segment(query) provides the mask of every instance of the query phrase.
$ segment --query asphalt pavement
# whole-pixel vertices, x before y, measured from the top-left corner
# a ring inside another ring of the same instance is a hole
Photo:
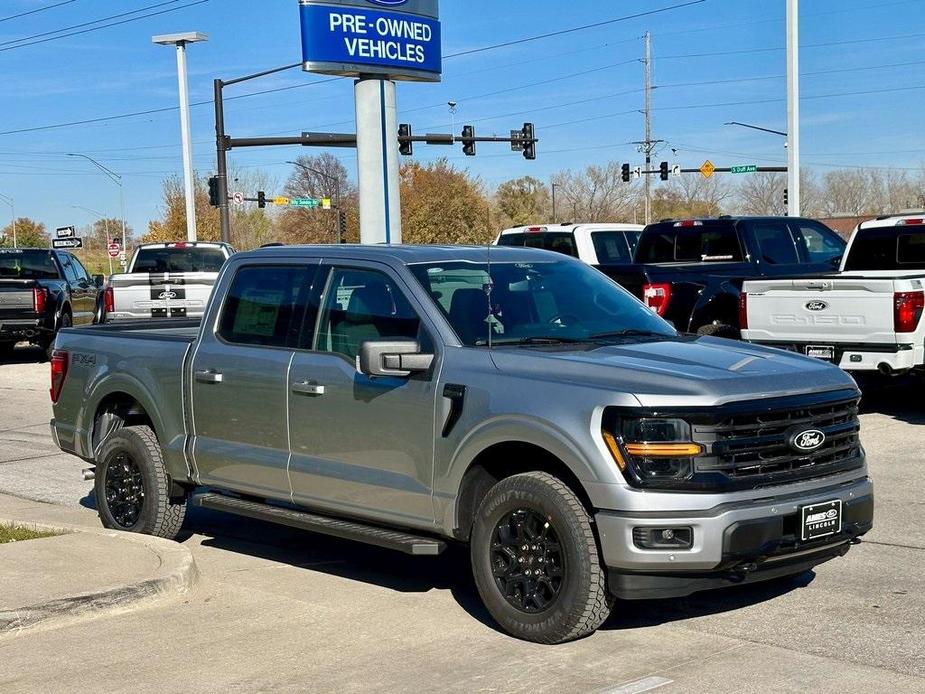
[[[925,692],[925,511],[922,452],[925,447],[925,413],[919,380],[870,384],[864,400],[863,436],[877,493],[876,529],[846,555],[794,580],[706,593],[679,600],[619,603],[601,632],[581,641],[551,648],[516,641],[499,632],[479,603],[462,549],[437,558],[415,558],[253,521],[193,509],[183,542],[193,553],[201,575],[198,585],[185,600],[54,628],[23,632],[0,639],[0,691],[200,691],[629,692],[793,692]],[[77,515],[84,522],[93,522],[92,483],[81,480],[82,461],[56,452],[49,436],[48,368],[37,351],[19,351],[13,363],[0,364],[0,492],[54,504],[47,513]]]

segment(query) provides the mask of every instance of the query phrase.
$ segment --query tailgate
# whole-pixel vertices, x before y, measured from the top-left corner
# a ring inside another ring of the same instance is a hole
[[[32,280],[0,280],[0,318],[22,318],[27,314],[34,315],[34,300],[33,289],[37,284]]]
[[[110,282],[113,288],[114,308],[111,317],[115,319],[138,318],[184,318],[188,316],[201,316],[217,279],[217,273],[148,274],[136,273],[124,275],[114,276]]]
[[[742,333],[745,339],[756,341],[794,342],[814,345],[866,343],[871,344],[896,344],[893,319],[894,284],[891,279],[827,279],[756,280],[745,282],[744,289],[747,295],[748,329]]]

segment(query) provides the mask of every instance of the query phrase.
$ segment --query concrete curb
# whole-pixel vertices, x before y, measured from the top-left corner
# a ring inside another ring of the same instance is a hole
[[[52,525],[21,520],[0,519],[0,523],[14,523],[21,526],[71,533],[95,534],[141,545],[157,556],[159,564],[156,574],[152,577],[129,584],[104,586],[100,589],[13,609],[0,610],[0,639],[11,633],[40,626],[48,626],[58,622],[91,617],[99,614],[116,612],[142,606],[155,601],[188,593],[198,581],[199,572],[190,550],[175,542],[150,536],[99,529],[90,529],[60,524]]]

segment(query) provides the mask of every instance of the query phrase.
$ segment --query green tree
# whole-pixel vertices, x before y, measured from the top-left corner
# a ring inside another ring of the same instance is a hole
[[[495,204],[501,216],[501,224],[507,227],[541,223],[549,221],[551,202],[549,188],[541,181],[528,175],[502,183],[498,188],[495,194]]]
[[[0,247],[11,248],[14,244],[14,228],[16,246],[22,248],[50,248],[50,239],[45,225],[29,218],[20,217],[0,230]]]
[[[409,162],[401,166],[401,185],[403,242],[411,244],[490,244],[496,233],[490,221],[491,208],[479,180],[452,166],[444,159],[424,165],[418,162]]]

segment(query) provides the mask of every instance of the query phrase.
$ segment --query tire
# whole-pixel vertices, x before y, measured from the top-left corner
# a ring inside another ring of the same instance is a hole
[[[68,328],[72,326],[72,319],[70,313],[64,312],[60,317],[57,330]],[[54,349],[55,339],[58,331],[56,331],[49,341],[43,345],[48,360],[51,360]]]
[[[186,514],[187,502],[186,495],[179,499],[170,499],[171,486],[158,442],[152,429],[146,425],[121,428],[106,440],[99,455],[95,479],[95,491],[99,517],[105,528],[175,539],[180,531]]]
[[[727,324],[717,323],[712,323],[700,327],[697,331],[697,334],[703,336],[710,336],[737,340],[741,339],[741,334],[740,330]]]
[[[547,473],[532,472],[505,478],[489,490],[476,512],[470,547],[474,578],[483,603],[497,623],[512,636],[537,643],[554,644],[575,640],[593,633],[609,616],[613,603],[606,586],[606,580],[589,514],[576,496],[562,481]],[[525,565],[543,573],[541,578],[531,581],[523,577]],[[504,544],[505,539],[526,543],[513,548]],[[517,560],[510,554],[529,547]],[[511,533],[522,520],[521,530]],[[496,578],[495,570],[506,575]]]

